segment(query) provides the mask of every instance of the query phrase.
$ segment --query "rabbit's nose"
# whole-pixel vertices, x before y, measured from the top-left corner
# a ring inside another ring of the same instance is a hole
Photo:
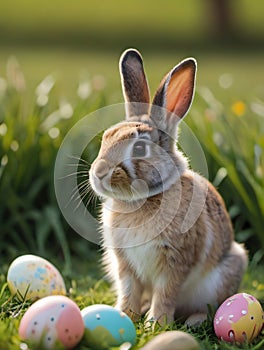
[[[95,175],[100,179],[101,179],[107,175],[110,169],[109,168],[108,164],[105,160],[101,159],[99,159],[95,164],[94,168],[93,170]]]

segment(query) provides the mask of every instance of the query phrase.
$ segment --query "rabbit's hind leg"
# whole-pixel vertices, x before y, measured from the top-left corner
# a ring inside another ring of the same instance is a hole
[[[222,275],[220,288],[218,290],[218,305],[222,303],[226,299],[230,296],[237,292],[241,283],[243,276],[248,264],[248,258],[247,253],[243,246],[237,243],[238,242],[233,242],[230,250],[226,257],[222,261],[219,266],[221,270],[221,275]]]
[[[199,325],[206,320],[206,311],[207,305],[213,302],[214,306],[218,306],[230,296],[237,292],[247,266],[248,261],[247,254],[243,246],[233,241],[230,251],[212,271],[202,280],[198,289],[198,296],[203,291],[203,296],[199,306],[199,298],[197,301],[199,311],[193,313],[187,318],[186,323],[189,326],[195,326]],[[213,298],[212,292],[215,294]]]

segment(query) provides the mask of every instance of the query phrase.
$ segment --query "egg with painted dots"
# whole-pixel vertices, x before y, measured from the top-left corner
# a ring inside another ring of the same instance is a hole
[[[85,331],[87,339],[90,345],[96,348],[108,348],[118,346],[122,344],[127,342],[134,345],[136,341],[136,332],[135,327],[131,319],[124,313],[118,310],[111,306],[102,304],[96,304],[84,308],[81,312],[84,321],[85,327]]]
[[[84,332],[84,324],[80,309],[75,302],[65,296],[49,296],[41,299],[32,304],[22,318],[19,327],[19,335],[23,341],[30,341],[39,346],[41,346],[46,349],[56,349],[59,344],[66,349],[72,349],[79,343],[83,336]]]
[[[263,319],[263,310],[261,305],[255,297],[246,293],[238,293],[225,300],[216,312],[214,319],[214,329],[217,336],[220,340],[232,343],[250,343],[253,339],[257,337],[262,329],[264,320]]]
[[[65,295],[66,291],[65,284],[62,276],[55,266],[45,259],[41,257],[33,255],[23,255],[16,258],[11,264],[8,270],[7,277],[7,282],[12,295],[17,295],[20,300],[29,300],[33,301],[49,295]]]

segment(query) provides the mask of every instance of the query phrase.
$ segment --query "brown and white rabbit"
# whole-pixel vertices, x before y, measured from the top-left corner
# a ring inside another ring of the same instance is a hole
[[[191,58],[183,61],[172,69],[163,79],[151,104],[148,85],[144,72],[142,57],[137,50],[129,49],[122,54],[120,61],[120,70],[126,106],[126,120],[105,131],[98,156],[92,164],[90,172],[90,180],[93,190],[104,199],[102,207],[102,221],[103,243],[105,252],[104,259],[107,270],[114,282],[118,297],[116,307],[130,315],[134,320],[142,314],[143,298],[147,291],[149,298],[149,308],[147,319],[169,324],[176,318],[183,318],[191,324],[205,319],[209,303],[216,306],[229,296],[237,291],[247,264],[247,253],[243,247],[234,241],[233,229],[222,198],[213,186],[207,180],[188,168],[188,162],[182,153],[177,149],[175,140],[179,120],[183,118],[192,103],[196,71],[196,61]]]

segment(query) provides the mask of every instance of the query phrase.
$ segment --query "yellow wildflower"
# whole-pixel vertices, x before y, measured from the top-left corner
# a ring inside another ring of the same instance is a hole
[[[232,112],[239,117],[243,116],[245,113],[246,107],[245,103],[241,101],[236,101],[238,102],[233,103],[231,107]]]
[[[257,290],[264,290],[264,284],[259,284],[257,288]]]

